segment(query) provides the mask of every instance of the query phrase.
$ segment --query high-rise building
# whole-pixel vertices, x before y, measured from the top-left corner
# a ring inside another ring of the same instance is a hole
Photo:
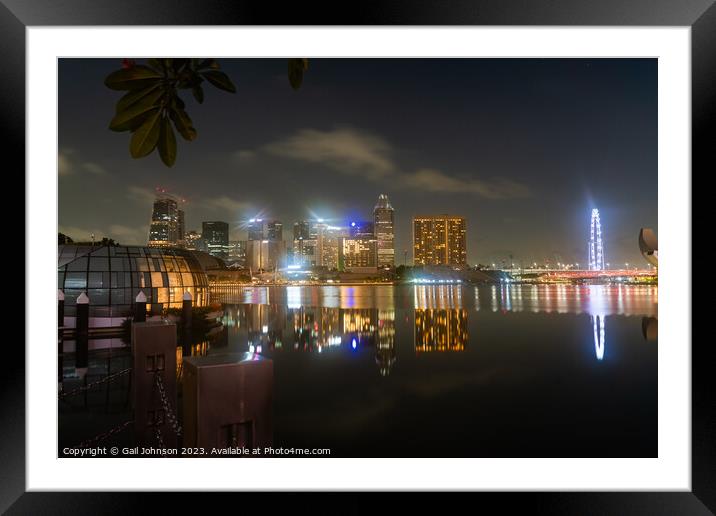
[[[282,240],[250,240],[246,242],[246,266],[254,272],[262,272],[274,271],[285,266],[286,252],[285,242]]]
[[[177,200],[172,196],[162,191],[157,191],[157,196],[154,202],[148,240],[148,247],[176,247],[179,242],[179,212]]]
[[[199,247],[199,241],[202,235],[193,230],[192,231],[187,232],[184,239],[185,241],[185,248],[189,250],[201,250]]]
[[[343,269],[350,272],[358,272],[367,270],[377,268],[377,240],[373,237],[349,237],[343,239],[342,252]]]
[[[375,227],[373,222],[369,221],[351,221],[348,228],[348,235],[352,238],[373,238],[375,235]]]
[[[177,245],[180,247],[185,247],[186,243],[185,238],[186,238],[185,231],[185,212],[181,209],[177,209]]]
[[[283,241],[282,224],[279,220],[271,220],[266,222],[265,227],[265,238],[271,241]]]
[[[310,237],[310,226],[309,221],[299,221],[294,224],[293,231],[293,235],[294,241],[299,240],[308,240]]]
[[[435,216],[421,216],[413,218],[413,241],[414,265],[463,265],[467,264],[466,239],[466,221],[464,217],[443,215]]]
[[[247,240],[240,240],[238,241],[229,241],[229,249],[227,262],[233,265],[241,267],[245,267],[247,263]]]
[[[320,265],[320,254],[318,248],[318,240],[313,238],[305,239],[301,238],[294,241],[293,248],[293,264],[309,267]]]
[[[227,259],[229,252],[229,227],[228,223],[220,221],[206,221],[202,223],[202,239],[207,247],[207,252],[213,256],[223,259]]]
[[[319,265],[331,270],[337,270],[341,268],[341,247],[344,239],[347,233],[345,228],[320,224],[317,229],[317,254],[319,258]]]
[[[348,236],[342,240],[342,268],[347,271],[365,271],[368,269],[377,268],[377,241],[375,235],[375,230],[374,223],[369,221],[350,221],[348,228]]]
[[[250,219],[247,230],[248,230],[248,240],[264,240],[264,221],[261,219]]]
[[[380,194],[378,200],[378,202],[374,208],[374,229],[377,242],[377,261],[379,267],[393,267],[395,263],[394,234],[394,210],[386,194]]]

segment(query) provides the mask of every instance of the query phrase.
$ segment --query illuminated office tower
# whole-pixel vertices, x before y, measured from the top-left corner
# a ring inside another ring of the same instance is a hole
[[[395,254],[394,245],[394,210],[386,194],[381,194],[374,209],[374,229],[377,242],[377,261],[378,267],[393,267]]]
[[[345,228],[323,224],[316,224],[317,257],[319,265],[330,270],[338,270],[341,266],[341,247],[344,239],[347,233]]]
[[[283,240],[282,225],[281,221],[275,220],[271,220],[266,222],[265,227],[265,238],[271,241],[279,241]]]
[[[317,238],[311,234],[309,221],[305,221],[294,222],[293,231],[293,250],[292,263],[295,265],[305,266],[309,267],[318,265],[320,261],[317,256],[317,251],[318,245]]]
[[[264,272],[275,271],[280,268],[285,266],[286,250],[285,242],[282,240],[271,240],[265,239],[263,240],[249,240],[246,244],[246,266],[255,272]]]
[[[220,221],[207,221],[202,223],[202,238],[209,254],[222,259],[227,259],[229,252],[229,227],[228,223]]]
[[[201,240],[201,234],[200,234],[193,230],[190,230],[185,235],[185,248],[189,250],[201,250],[199,241]]]
[[[177,209],[177,245],[180,247],[185,247],[186,243],[185,238],[186,238],[185,229],[185,212],[181,209]]]
[[[248,241],[259,240],[264,240],[264,221],[261,219],[250,219],[247,229],[248,233]]]
[[[421,216],[413,218],[413,241],[414,265],[463,265],[467,264],[466,241],[466,221],[464,217],[443,215],[435,216]]]
[[[179,213],[178,204],[176,198],[162,190],[157,190],[155,202],[154,201],[148,241],[148,247],[174,247],[178,245],[179,241]],[[183,222],[183,211],[182,213],[182,224]]]
[[[308,221],[301,221],[294,223],[293,231],[293,235],[294,241],[299,240],[308,240],[310,237],[310,225]]]
[[[246,267],[247,257],[247,241],[243,240],[237,241],[230,241],[229,244],[228,262],[236,266],[242,267]]]
[[[342,252],[343,269],[350,272],[371,272],[377,269],[377,239],[369,237],[349,237],[343,239]]]

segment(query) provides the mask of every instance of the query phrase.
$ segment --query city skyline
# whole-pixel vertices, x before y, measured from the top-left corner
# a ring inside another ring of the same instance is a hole
[[[610,261],[639,263],[640,256],[636,241],[640,227],[656,227],[656,61],[647,59],[525,60],[349,60],[372,77],[372,83],[361,80],[354,84],[342,59],[312,59],[311,76],[297,93],[290,89],[277,60],[222,60],[222,68],[237,81],[237,96],[209,96],[203,105],[189,105],[200,136],[195,142],[180,145],[176,167],[167,170],[157,159],[131,160],[126,149],[126,138],[106,128],[117,95],[103,86],[102,78],[119,64],[117,60],[60,60],[60,144],[59,155],[60,231],[77,240],[106,236],[124,244],[146,245],[154,188],[160,185],[185,197],[185,231],[199,230],[204,220],[228,221],[232,240],[245,240],[245,222],[259,216],[283,221],[283,239],[289,240],[293,222],[310,219],[370,220],[377,196],[386,192],[395,210],[395,264],[402,264],[404,249],[411,258],[411,218],[422,213],[458,213],[468,220],[467,248],[469,264],[513,260],[585,262],[584,236],[592,208],[599,207]],[[244,121],[234,125],[226,110],[239,112]],[[260,110],[270,104],[277,115]],[[355,98],[359,108],[346,101]]]

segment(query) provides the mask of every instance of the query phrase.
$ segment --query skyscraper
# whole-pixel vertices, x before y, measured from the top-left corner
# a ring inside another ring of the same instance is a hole
[[[248,230],[248,241],[257,240],[264,240],[264,221],[261,219],[250,219],[247,230]]]
[[[294,240],[308,240],[310,237],[310,226],[309,221],[299,221],[294,224],[293,230],[293,234]]]
[[[174,247],[178,245],[179,239],[179,212],[177,200],[172,196],[166,193],[162,190],[158,190],[154,201],[148,241],[148,247]],[[182,213],[182,224],[183,222],[183,211]]]
[[[229,250],[229,227],[228,223],[220,221],[206,221],[202,223],[202,237],[209,253],[213,256],[223,259],[228,258]]]
[[[386,194],[380,194],[378,200],[378,202],[374,208],[374,229],[377,242],[377,255],[378,267],[393,267],[395,262],[394,237],[394,210]]]
[[[245,267],[247,262],[247,241],[243,240],[237,241],[229,241],[229,249],[227,262],[236,266]]]
[[[275,220],[271,220],[266,222],[265,228],[266,230],[266,239],[273,241],[279,241],[283,240],[282,225],[281,221]]]
[[[309,221],[297,221],[293,227],[293,265],[312,266],[318,265],[320,260],[316,257],[317,245],[318,243],[316,238],[312,238],[311,234]]]
[[[191,230],[186,233],[185,238],[185,248],[189,250],[201,250],[199,240],[201,239],[201,235],[195,231]]]
[[[177,209],[177,245],[180,247],[185,247],[186,243],[185,238],[186,238],[185,231],[185,212],[181,209]]]
[[[375,235],[375,227],[373,221],[353,221],[349,223],[348,232],[349,236],[343,239],[342,252],[342,258],[344,270],[353,272],[364,271],[377,268],[377,241]]]
[[[413,241],[414,265],[463,265],[467,264],[466,241],[466,221],[464,217],[443,215],[435,216],[421,216],[413,218]]]

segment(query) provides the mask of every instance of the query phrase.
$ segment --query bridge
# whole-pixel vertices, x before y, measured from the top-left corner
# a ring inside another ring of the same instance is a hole
[[[548,279],[557,280],[562,279],[567,280],[590,279],[614,279],[618,278],[649,277],[657,277],[657,269],[623,269],[605,270],[545,269],[541,269],[508,269],[504,271],[515,277],[519,277],[528,275],[543,279]]]

